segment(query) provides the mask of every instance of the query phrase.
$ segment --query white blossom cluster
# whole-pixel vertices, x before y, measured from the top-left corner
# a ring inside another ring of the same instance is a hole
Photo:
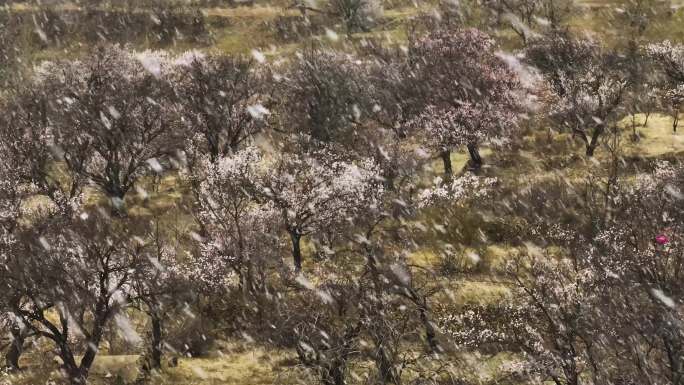
[[[286,225],[296,229],[302,234],[310,233],[330,224],[343,223],[366,210],[378,209],[380,205],[380,198],[383,193],[383,187],[379,180],[379,170],[373,161],[369,159],[353,162],[334,161],[330,164],[323,164],[320,159],[325,157],[320,154],[316,157],[288,154],[282,154],[277,160],[264,179],[263,185],[259,186],[261,191],[281,212]]]
[[[270,202],[258,202],[253,194],[257,193],[258,180],[263,177],[261,170],[262,165],[262,154],[257,147],[249,146],[229,156],[223,157],[214,162],[205,157],[199,165],[203,179],[200,184],[199,202],[200,206],[199,216],[207,231],[210,238],[201,243],[201,254],[191,262],[191,274],[209,287],[217,289],[225,287],[233,280],[241,263],[247,260],[260,257],[273,242],[268,242],[268,237],[278,225],[278,213]]]
[[[646,49],[649,54],[656,59],[664,62],[663,64],[674,67],[673,69],[679,68],[680,70],[684,68],[684,45],[678,44],[674,44],[668,40],[663,41],[663,42],[647,45]]]
[[[438,320],[441,330],[449,334],[460,346],[471,348],[493,343],[502,343],[506,341],[508,337],[504,331],[492,327],[491,320],[486,319],[482,312],[472,309],[467,309],[458,313],[449,313],[439,318]],[[504,311],[509,312],[514,309],[505,309]]]
[[[432,187],[424,189],[418,195],[417,202],[420,207],[425,207],[440,203],[454,203],[459,202],[467,198],[482,198],[488,195],[492,186],[496,184],[497,178],[479,177],[471,173],[467,173],[450,181],[443,181],[441,177],[434,178]]]
[[[668,107],[677,110],[681,109],[684,105],[684,83],[675,86],[666,90],[663,96],[666,102]]]
[[[351,223],[366,210],[379,210],[383,188],[378,178],[378,168],[372,160],[362,160],[355,162],[334,161],[328,164],[320,160],[326,153],[319,153],[314,156],[298,155],[285,153],[273,158],[265,158],[257,147],[251,146],[213,162],[207,159],[201,164],[205,178],[200,185],[200,216],[211,238],[202,245],[202,256],[195,262],[196,270],[202,280],[220,287],[242,262],[274,254],[280,248],[277,233],[282,229],[302,236]]]

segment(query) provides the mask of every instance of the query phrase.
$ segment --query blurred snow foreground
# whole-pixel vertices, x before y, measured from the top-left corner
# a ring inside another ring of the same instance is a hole
[[[0,104],[0,326],[7,331],[6,370],[17,371],[24,350],[46,351],[46,345],[60,360],[54,377],[79,385],[92,380],[98,354],[139,353],[140,382],[152,381],[183,359],[210,355],[226,338],[264,347],[297,363],[289,374],[299,383],[459,384],[510,379],[523,383],[590,384],[679,384],[684,382],[682,316],[684,257],[682,247],[684,170],[678,161],[627,160],[621,131],[623,119],[631,115],[634,134],[636,116],[653,103],[637,86],[641,64],[659,73],[657,94],[676,131],[684,69],[682,46],[666,42],[623,53],[557,27],[540,34],[531,29],[558,25],[556,4],[527,4],[554,14],[544,18],[513,14],[510,4],[489,4],[501,21],[511,24],[525,44],[520,54],[505,54],[489,34],[473,28],[429,29],[404,50],[366,45],[368,52],[352,54],[312,47],[278,61],[255,49],[246,57],[190,51],[176,55],[163,51],[134,52],[119,46],[102,46],[76,60],[42,62],[24,84],[16,85]],[[359,8],[343,17],[348,33],[365,28],[380,11],[372,3],[333,3],[337,11]],[[468,377],[464,363],[480,353],[503,355],[495,374],[480,372]],[[550,151],[575,151],[572,139],[580,141],[587,163],[575,154],[545,154]],[[194,374],[207,380],[211,374],[196,364]],[[534,135],[541,127],[548,131],[546,140]],[[325,30],[330,40],[342,40],[330,29]]]

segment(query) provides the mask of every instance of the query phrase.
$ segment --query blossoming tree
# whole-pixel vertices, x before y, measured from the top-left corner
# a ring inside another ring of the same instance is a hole
[[[130,292],[131,277],[149,260],[141,253],[140,245],[122,223],[111,221],[101,213],[94,212],[75,216],[49,216],[19,234],[20,246],[12,255],[3,255],[1,276],[4,288],[22,300],[14,303],[12,311],[29,330],[52,344],[61,360],[63,372],[72,384],[84,384],[87,380],[106,328],[115,317],[126,317],[120,313],[126,305]],[[77,357],[77,352],[83,352],[81,357]]]
[[[279,220],[277,212],[271,204],[259,204],[255,185],[261,177],[260,170],[262,156],[257,147],[249,146],[230,155],[226,155],[214,163],[206,159],[202,166],[206,178],[201,182],[199,198],[199,220],[203,223],[206,230],[207,242],[201,246],[201,254],[195,262],[194,274],[209,288],[221,289],[230,284],[232,277],[237,276],[239,286],[245,290],[252,291],[256,289],[258,284],[254,279],[263,263],[279,249],[277,232]]]
[[[367,160],[354,163],[333,160],[330,164],[323,164],[320,160],[328,157],[284,153],[279,156],[259,187],[259,194],[272,203],[275,209],[279,211],[285,228],[292,241],[292,252],[295,268],[298,272],[302,266],[301,240],[303,236],[350,222],[363,215],[364,209],[376,207],[380,204],[379,199],[383,192],[382,184],[378,180],[378,170],[374,162]]]
[[[353,149],[359,138],[357,129],[368,112],[370,103],[367,90],[369,84],[365,82],[365,64],[353,56],[337,52],[312,49],[300,54],[294,61],[289,69],[279,79],[278,86],[281,103],[278,109],[285,131],[294,131],[305,135],[313,142],[345,144],[347,150]]]
[[[664,75],[661,87],[661,98],[664,106],[673,119],[673,131],[676,132],[679,121],[679,116],[684,108],[684,45],[679,45],[673,44],[669,41],[665,41],[660,43],[647,46],[647,50],[649,54],[656,62],[660,71]]]
[[[36,215],[48,218],[58,218],[71,215],[80,207],[84,182],[82,178],[75,177],[69,179],[56,177],[53,161],[53,149],[44,145],[46,121],[42,110],[23,109],[23,98],[32,98],[34,94],[31,89],[17,98],[4,101],[1,108],[5,112],[0,120],[0,154],[3,164],[0,170],[0,263],[3,275],[3,287],[0,291],[0,310],[3,314],[4,322],[11,337],[10,345],[5,355],[6,365],[9,370],[19,369],[19,359],[22,353],[25,340],[30,336],[39,336],[24,323],[17,314],[18,309],[24,309],[24,292],[16,290],[9,285],[10,279],[3,274],[11,274],[10,266],[15,263],[20,263],[24,252],[24,240],[22,234],[26,232],[26,222]],[[16,121],[23,119],[35,119],[36,125],[15,127]],[[44,198],[43,203],[28,205],[37,195]],[[41,226],[49,227],[47,219]]]
[[[420,88],[420,101],[425,106],[409,125],[420,130],[431,147],[438,151],[444,162],[446,176],[452,173],[450,158],[450,151],[461,146],[468,147],[472,168],[479,169],[483,163],[478,149],[481,144],[487,142],[494,144],[507,140],[516,130],[520,107],[516,93],[522,89],[516,75],[501,58],[494,54],[495,45],[494,40],[486,34],[476,29],[466,29],[455,32],[447,31],[437,31],[417,40],[410,51],[416,85]]]
[[[22,213],[21,206],[32,193],[32,189],[22,184],[18,171],[22,169],[20,165],[12,161],[18,159],[12,156],[8,150],[9,141],[0,141],[0,152],[3,156],[5,163],[0,171],[0,263],[12,257],[16,252],[18,248],[16,233]],[[20,296],[3,286],[0,296],[0,327],[9,331],[8,347],[5,356],[5,368],[9,371],[19,370],[19,361],[27,334],[26,327],[19,322],[11,310],[17,306]]]
[[[611,345],[617,350],[623,349],[629,353],[625,358],[628,363],[621,366],[632,369],[626,374],[634,378],[649,378],[655,381],[676,383],[684,380],[684,368],[681,364],[684,353],[684,342],[681,331],[681,320],[683,316],[680,304],[684,289],[682,278],[684,267],[684,254],[682,250],[682,233],[684,174],[681,166],[665,162],[656,162],[654,171],[639,176],[633,185],[624,187],[615,197],[617,208],[613,211],[614,219],[598,236],[597,246],[594,256],[598,270],[606,276],[607,284],[604,289],[609,294],[606,311],[610,318],[609,323],[615,326],[616,334],[610,336]]]

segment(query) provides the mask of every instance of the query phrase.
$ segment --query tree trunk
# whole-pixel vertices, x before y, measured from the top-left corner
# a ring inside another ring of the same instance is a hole
[[[420,318],[425,330],[426,336],[426,340],[428,347],[430,353],[434,353],[439,352],[440,348],[437,340],[435,331],[433,326],[429,319],[427,312],[427,309],[423,307],[419,310]]]
[[[673,132],[677,133],[677,129],[679,120],[679,115],[677,114],[676,113],[673,117]]]
[[[649,118],[651,114],[651,112],[649,111],[645,113],[645,118],[644,122],[642,126],[645,127],[647,127]]]
[[[323,381],[324,385],[346,385],[345,376],[345,371],[346,363],[342,360],[336,360],[331,363],[329,368],[327,368]]]
[[[297,230],[291,230],[290,235],[292,242],[292,252],[295,270],[297,272],[301,271],[302,265],[302,258],[300,244],[301,236]]]
[[[245,291],[242,292],[246,294],[255,292],[254,275],[254,269],[253,264],[251,258],[247,257],[243,260],[246,267],[244,274],[244,284],[243,284]]]
[[[88,372],[94,360],[98,350],[99,341],[98,343],[92,342],[89,342],[84,355],[81,360],[81,364],[80,366],[85,373]]]
[[[150,367],[152,369],[161,369],[162,349],[162,324],[161,317],[155,313],[151,314],[152,334],[151,358]]]
[[[679,385],[684,384],[684,347],[680,333],[677,327],[677,317],[669,312],[665,312],[659,322],[659,333],[663,343],[663,347],[668,359],[669,373],[670,383]]]
[[[638,132],[637,132],[636,113],[632,113],[632,119],[631,117],[632,123],[632,131],[633,131],[632,135],[632,139],[634,142],[638,142],[640,138]]]
[[[108,188],[109,197],[111,206],[111,214],[115,217],[125,217],[127,211],[125,205],[125,193],[117,186]]]
[[[378,370],[378,379],[380,384],[388,384],[399,385],[401,384],[401,380],[395,369],[393,364],[388,355],[389,354],[383,346],[380,346],[376,354],[376,363]]]
[[[453,173],[452,165],[451,160],[451,153],[449,150],[445,150],[440,153],[440,156],[443,162],[444,170],[444,175],[446,181],[451,180]]]
[[[483,161],[480,155],[478,145],[475,143],[471,143],[467,145],[467,148],[470,156],[471,164],[471,168],[474,170],[478,170],[482,167]]]
[[[19,359],[23,351],[24,337],[20,326],[16,322],[12,322],[10,329],[10,333],[12,338],[10,345],[5,355],[5,359],[6,367],[9,371],[16,371],[20,369],[19,363]]]
[[[590,144],[588,145],[587,145],[585,154],[586,154],[587,157],[593,157],[595,150],[595,146],[594,146]]]
[[[77,367],[65,366],[65,369],[69,378],[69,385],[83,385],[87,384],[87,371],[84,371]]]
[[[91,338],[87,340],[86,349],[78,368],[80,373],[78,379],[80,382],[74,382],[74,384],[85,384],[91,367],[99,350],[99,346],[103,335],[104,329],[103,329],[107,319],[104,315],[100,315],[95,317],[93,329]],[[73,361],[73,356],[70,351],[69,353]]]
[[[595,128],[592,134],[591,140],[587,143],[586,152],[586,156],[591,158],[594,154],[595,150],[598,146],[598,142],[599,138],[603,131],[603,126],[601,125]]]
[[[77,364],[74,356],[66,341],[63,340],[59,342],[59,355],[63,363],[63,369],[67,376],[68,376],[70,385],[82,385],[86,384],[89,366],[86,370],[84,369]],[[88,347],[88,351],[90,351],[91,347]]]
[[[395,165],[393,164],[392,163],[384,173],[383,176],[383,187],[388,191],[395,191],[395,181],[397,174],[396,170],[394,169]]]
[[[94,361],[98,349],[90,345],[86,348],[86,352],[81,360],[80,366],[77,369],[79,374],[75,377],[72,377],[72,384],[86,384],[89,373],[90,368]]]

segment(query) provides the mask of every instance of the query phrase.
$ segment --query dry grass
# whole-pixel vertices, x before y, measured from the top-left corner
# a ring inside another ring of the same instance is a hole
[[[422,179],[423,183],[430,185],[432,184],[432,180],[436,177],[442,177],[444,174],[444,166],[441,158],[436,157],[424,167],[421,180]],[[468,153],[464,148],[451,152],[451,164],[454,173],[458,173],[465,168],[470,158]],[[488,158],[494,153],[492,149],[485,147],[480,149],[480,154],[486,166]]]
[[[272,6],[257,5],[252,7],[247,6],[243,6],[232,8],[209,8],[204,11],[207,16],[215,16],[228,18],[245,19],[257,19],[263,21],[273,19],[279,16],[296,16],[300,14],[296,9],[292,8],[288,9]]]
[[[217,351],[212,357],[200,358],[180,358],[177,367],[164,367],[162,371],[152,374],[151,385],[256,385],[272,384],[277,381],[282,384],[297,383],[297,371],[287,365],[292,359],[292,353],[275,350],[266,350],[260,347],[243,345],[236,343],[223,343],[221,351]],[[94,362],[89,379],[89,384],[95,385],[114,384],[131,384],[139,377],[140,355],[109,355],[99,354]],[[32,385],[43,383],[49,379],[57,380],[61,378],[55,361],[46,361],[42,358],[41,366],[32,366],[30,370],[6,378],[8,385]]]
[[[232,354],[217,358],[182,359],[177,367],[167,369],[162,375],[155,378],[151,383],[156,385],[171,384],[203,385],[207,384],[251,384],[255,385],[262,384],[273,384],[278,374],[271,365],[269,361],[274,356],[272,352],[267,354],[261,351],[256,350],[238,354]]]
[[[639,125],[637,129],[640,135],[640,140],[636,142],[631,141],[629,137],[631,133],[631,119],[627,118],[621,123],[624,128],[624,134],[625,154],[629,156],[638,156],[648,158],[655,158],[670,154],[678,154],[684,152],[684,134],[681,132],[673,132],[672,125],[672,118],[666,115],[654,114],[649,117],[647,127],[640,127],[644,120],[644,115],[637,115],[637,121]]]
[[[464,247],[457,251],[456,261],[461,266],[468,269],[476,269],[479,262],[484,270],[491,273],[503,273],[506,262],[510,257],[520,255],[519,248],[493,244],[495,245],[487,245],[483,250],[478,250],[468,247]],[[439,255],[433,249],[420,249],[410,254],[408,257],[410,263],[417,266],[428,269],[437,270],[443,262],[443,257]]]
[[[453,291],[454,299],[454,303],[459,305],[474,304],[483,304],[499,302],[509,297],[511,293],[510,289],[505,285],[501,283],[493,282],[486,280],[481,281],[471,280],[464,280],[455,283],[456,287]]]

